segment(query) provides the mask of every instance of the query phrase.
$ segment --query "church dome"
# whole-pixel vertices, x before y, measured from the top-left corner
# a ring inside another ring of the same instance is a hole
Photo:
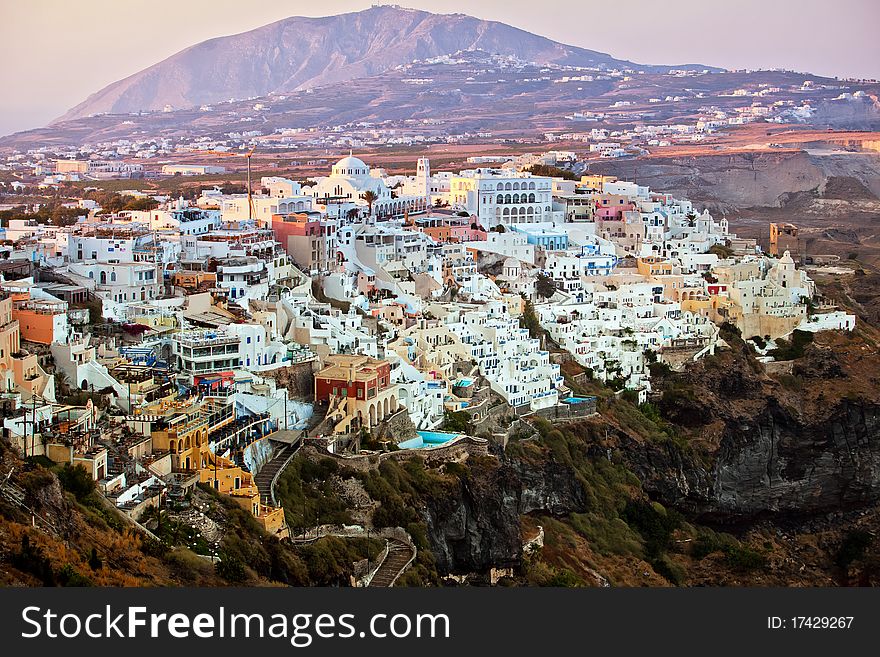
[[[369,175],[369,166],[357,157],[350,155],[339,160],[332,168],[332,175],[351,176],[364,176]]]

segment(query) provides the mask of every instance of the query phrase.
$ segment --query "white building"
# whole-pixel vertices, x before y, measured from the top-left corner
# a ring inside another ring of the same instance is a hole
[[[346,201],[353,203],[365,215],[369,210],[369,205],[363,196],[369,191],[376,195],[372,205],[372,217],[380,219],[400,217],[405,214],[425,211],[428,199],[419,190],[419,195],[399,195],[386,184],[384,176],[378,171],[371,171],[370,167],[358,158],[350,155],[341,159],[332,167],[330,175],[313,179],[313,185],[302,188],[303,192],[314,197],[316,203],[324,203]]]
[[[485,228],[490,228],[499,224],[526,223],[549,221],[553,219],[552,202],[552,179],[548,177],[534,176],[529,173],[505,169],[480,169],[462,171],[450,181],[449,202],[451,206],[468,212],[478,218],[479,224]]]

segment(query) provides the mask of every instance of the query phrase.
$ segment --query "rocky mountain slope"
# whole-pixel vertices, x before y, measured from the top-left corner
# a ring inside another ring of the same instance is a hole
[[[319,86],[373,75],[402,64],[467,50],[481,50],[544,64],[617,67],[632,65],[602,53],[562,44],[498,22],[482,20],[461,14],[439,14],[390,6],[378,6],[363,11],[319,18],[292,17],[240,34],[208,40],[181,51],[165,60],[94,93],[58,120],[68,120],[102,112],[121,113],[145,110],[161,110],[167,104],[179,109],[236,98],[240,99]]]

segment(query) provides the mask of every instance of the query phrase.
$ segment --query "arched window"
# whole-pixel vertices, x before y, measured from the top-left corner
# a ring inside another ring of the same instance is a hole
[[[497,190],[503,190],[504,188],[503,184],[499,182],[496,187]]]
[[[89,271],[88,276],[90,279],[94,279],[94,273],[93,271]]]
[[[518,182],[514,182],[512,188],[514,190],[518,190],[519,188],[519,184]]]
[[[506,195],[505,196],[505,203],[509,203],[508,204],[512,202],[511,200],[511,196],[512,195],[508,194]]]
[[[114,282],[117,280],[117,276],[115,271],[111,271],[110,277],[110,281],[113,282]]]
[[[535,189],[535,184],[534,182],[530,182],[528,188],[528,189],[533,190]]]
[[[519,203],[520,201],[520,195],[518,194],[513,194],[512,201],[514,203]]]
[[[102,270],[100,273],[100,283],[102,284],[106,284],[106,271]]]
[[[511,184],[510,182],[509,182],[505,184],[505,190],[510,190],[512,189]]]
[[[504,196],[499,194],[496,199],[496,203],[500,204],[504,202]]]
[[[532,193],[528,195],[528,202],[533,203],[535,202],[535,195],[536,194]]]
[[[508,208],[504,208],[503,212],[503,216],[507,217],[508,216],[510,215],[510,209]]]

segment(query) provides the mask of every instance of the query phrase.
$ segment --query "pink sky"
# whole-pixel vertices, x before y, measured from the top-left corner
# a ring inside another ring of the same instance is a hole
[[[788,68],[825,75],[880,78],[880,0],[617,0],[411,0],[400,4],[444,13],[459,12],[507,23],[565,43],[609,53],[616,57],[649,64],[701,63],[729,68]],[[370,0],[326,0],[321,3],[287,0],[252,3],[229,0],[0,0],[0,134],[43,125],[101,88],[205,39],[241,32],[293,15],[320,16],[369,8]]]

